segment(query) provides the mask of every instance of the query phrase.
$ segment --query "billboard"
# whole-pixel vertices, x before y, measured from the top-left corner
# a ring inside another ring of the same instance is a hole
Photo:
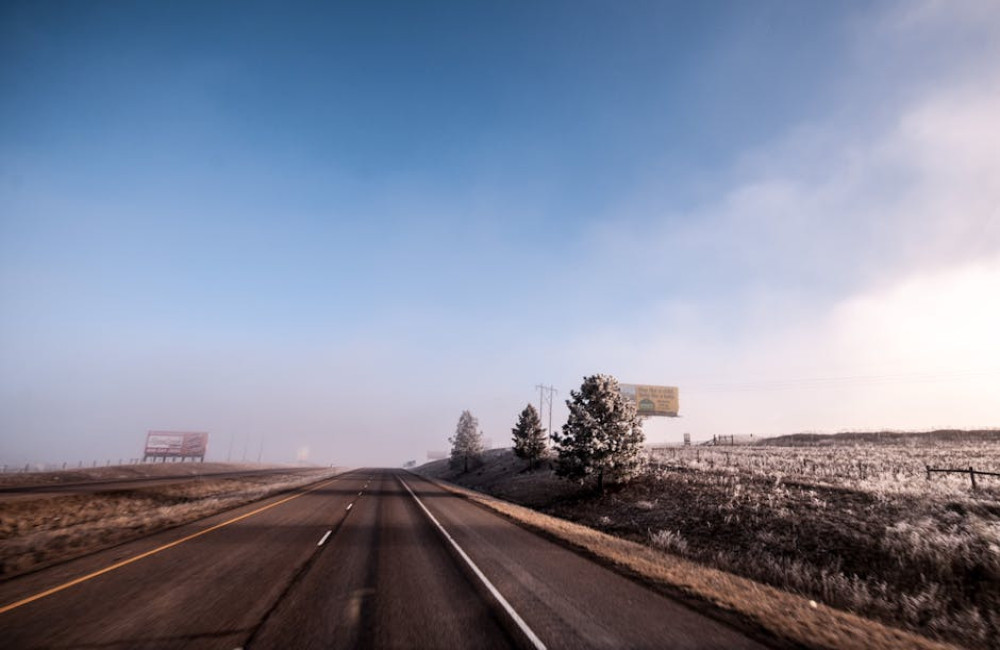
[[[195,457],[203,459],[207,450],[208,433],[199,432],[148,431],[144,453],[145,458],[156,457],[190,458]]]
[[[636,404],[638,414],[642,416],[656,416],[677,417],[679,408],[678,387],[634,384],[620,384],[621,394]]]

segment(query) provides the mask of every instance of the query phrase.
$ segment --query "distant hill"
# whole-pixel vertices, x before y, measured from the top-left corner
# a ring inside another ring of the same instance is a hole
[[[821,434],[799,433],[761,439],[756,444],[767,446],[826,446],[868,444],[901,445],[919,445],[949,443],[1000,443],[1000,429],[970,430],[957,430],[944,429],[925,432],[906,432],[888,431],[866,432],[852,432],[833,434]]]

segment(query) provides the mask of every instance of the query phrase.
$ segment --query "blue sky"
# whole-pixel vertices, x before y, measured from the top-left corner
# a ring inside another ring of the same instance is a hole
[[[650,422],[650,439],[872,427],[997,426],[1000,354],[989,332],[1000,316],[985,295],[1000,287],[999,134],[1000,16],[992,2],[453,3],[4,3],[0,22],[0,456],[12,463],[134,456],[146,429],[209,429],[216,441],[264,441],[268,458],[287,461],[305,450],[318,462],[395,463],[444,447],[463,408],[479,415],[486,435],[500,445],[537,382],[554,383],[563,399],[586,373],[611,372],[623,380],[681,386],[683,420]]]

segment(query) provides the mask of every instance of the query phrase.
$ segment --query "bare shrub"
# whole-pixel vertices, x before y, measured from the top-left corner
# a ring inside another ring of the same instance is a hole
[[[656,548],[681,555],[685,555],[688,551],[688,544],[679,531],[664,530],[660,530],[650,534],[650,543]]]

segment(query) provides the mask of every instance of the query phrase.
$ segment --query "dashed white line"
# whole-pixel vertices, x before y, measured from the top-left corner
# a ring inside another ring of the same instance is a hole
[[[362,496],[363,495],[363,491],[359,491],[358,496]]]
[[[445,529],[401,477],[396,477],[415,500],[422,510],[441,532],[459,555],[467,564],[473,572],[482,582],[491,594],[502,607],[536,650],[546,650],[546,646],[507,601]]]
[[[346,508],[346,510],[350,511],[354,503],[350,503]]]
[[[328,530],[323,536],[317,545],[318,546],[323,546],[328,539],[332,533],[332,530]]]

